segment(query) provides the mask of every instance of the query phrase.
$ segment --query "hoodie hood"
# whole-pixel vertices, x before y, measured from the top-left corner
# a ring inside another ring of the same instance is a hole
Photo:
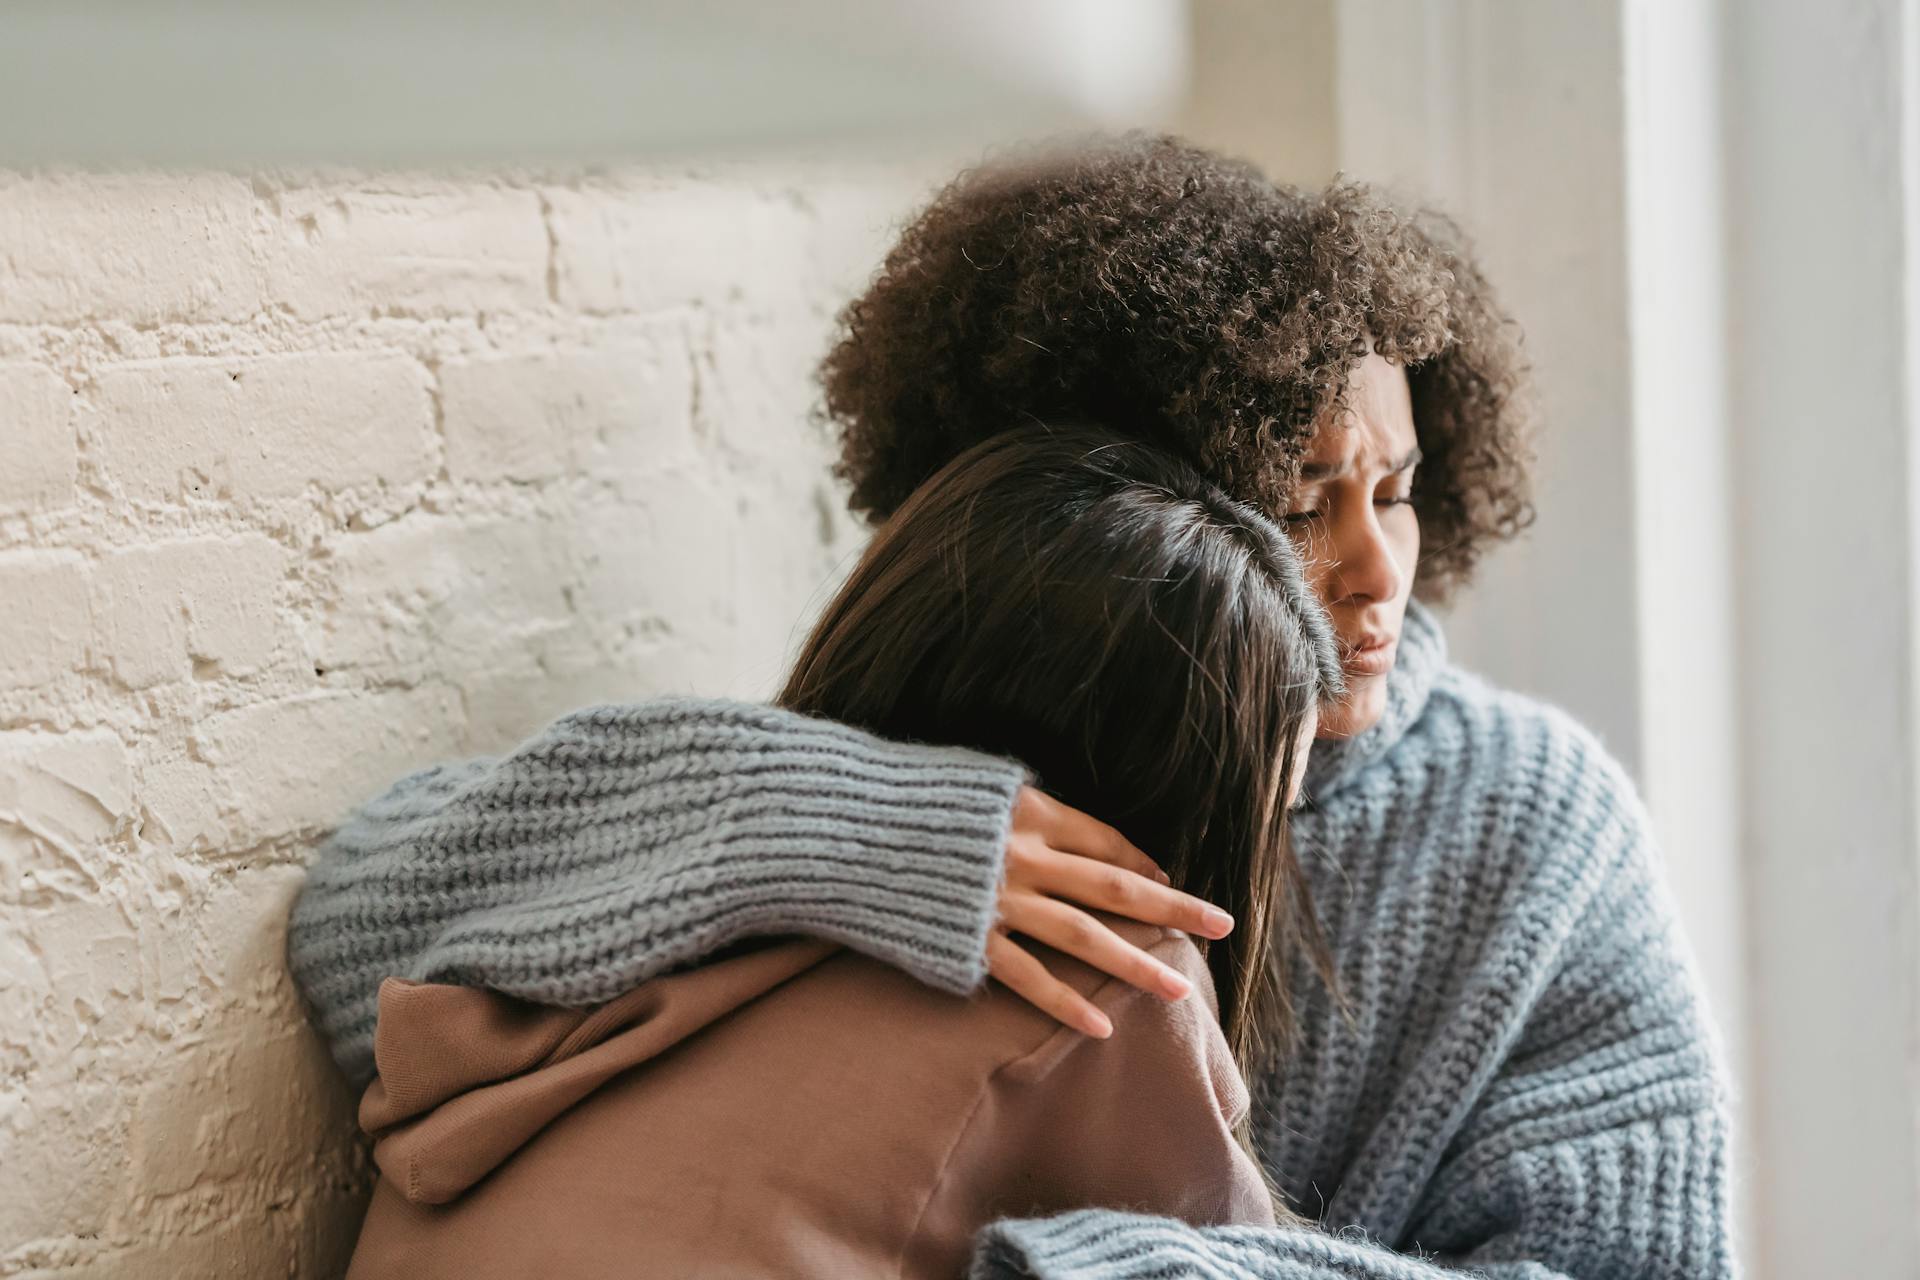
[[[375,1055],[378,1075],[362,1098],[359,1118],[382,1174],[413,1204],[446,1204],[488,1175],[551,1121],[611,1080],[668,1055],[689,1037],[817,964],[840,948],[828,941],[799,939],[761,942],[693,970],[655,979],[608,1003],[584,1010],[538,1005],[487,990],[390,978],[379,987]]]

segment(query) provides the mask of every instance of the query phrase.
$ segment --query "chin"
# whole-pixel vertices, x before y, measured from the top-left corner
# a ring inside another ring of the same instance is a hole
[[[1320,739],[1339,739],[1355,736],[1373,727],[1381,718],[1386,707],[1387,676],[1349,678],[1348,695],[1338,707],[1322,709],[1316,736]]]

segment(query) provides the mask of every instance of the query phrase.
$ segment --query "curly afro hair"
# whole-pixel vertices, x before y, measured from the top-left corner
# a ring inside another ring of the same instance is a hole
[[[1465,579],[1487,546],[1515,534],[1532,519],[1526,473],[1531,400],[1516,327],[1500,308],[1453,224],[1433,213],[1397,211],[1363,184],[1338,181],[1318,194],[1275,185],[1254,168],[1171,138],[1129,135],[1047,152],[1031,152],[960,174],[906,229],[867,291],[842,312],[838,337],[821,368],[827,416],[840,432],[840,465],[855,511],[878,520],[963,449],[1022,422],[1097,424],[1172,448],[1238,499],[1282,510],[1312,428],[1342,405],[1350,370],[1372,348],[1407,368],[1422,462],[1413,494],[1423,533],[1419,594],[1440,600]]]

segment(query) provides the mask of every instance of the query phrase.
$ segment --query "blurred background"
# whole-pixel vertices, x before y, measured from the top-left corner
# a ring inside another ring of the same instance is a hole
[[[1592,724],[1642,784],[1740,1090],[1736,1199],[1752,1275],[1920,1276],[1920,716],[1914,611],[1920,588],[1920,258],[1920,4],[1913,0],[1008,0],[776,3],[25,3],[0,11],[0,1276],[333,1276],[343,1268],[368,1183],[346,1092],[302,1018],[282,962],[284,915],[313,842],[349,807],[410,766],[503,747],[575,705],[676,689],[760,696],[861,537],[831,479],[810,376],[834,317],[932,187],[998,144],[1095,126],[1168,128],[1309,185],[1344,171],[1455,215],[1525,329],[1544,397],[1537,528],[1494,560],[1448,621],[1459,658]]]

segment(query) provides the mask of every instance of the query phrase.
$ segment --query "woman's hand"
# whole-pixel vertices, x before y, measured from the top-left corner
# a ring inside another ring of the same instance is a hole
[[[986,947],[990,975],[1060,1022],[1102,1040],[1112,1033],[1112,1024],[1095,1005],[1059,979],[1008,935],[1027,936],[1162,998],[1177,999],[1191,993],[1189,980],[1120,937],[1082,908],[1088,907],[1212,939],[1224,937],[1234,926],[1228,913],[1173,888],[1157,866],[1115,829],[1029,786],[1021,789],[1013,811],[996,924]]]

